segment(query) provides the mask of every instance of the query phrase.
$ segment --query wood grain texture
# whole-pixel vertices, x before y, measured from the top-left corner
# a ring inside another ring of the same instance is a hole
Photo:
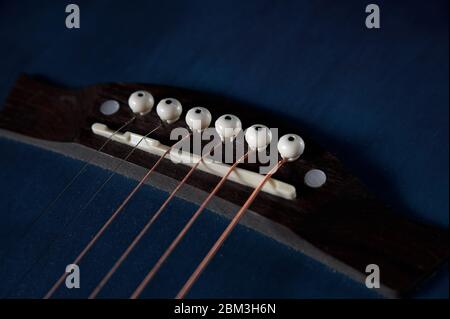
[[[0,127],[29,136],[54,141],[79,143],[97,150],[105,140],[91,133],[91,123],[100,122],[115,130],[132,116],[126,102],[132,91],[145,89],[152,93],[156,101],[169,97],[179,99],[185,110],[195,106],[206,106],[213,115],[213,120],[225,113],[233,113],[240,117],[244,128],[256,122],[279,128],[280,134],[293,133],[301,135],[305,141],[306,150],[301,159],[285,166],[276,173],[275,178],[294,185],[299,193],[296,200],[286,200],[262,192],[252,205],[251,209],[275,222],[285,226],[318,249],[326,256],[331,256],[363,275],[368,264],[376,264],[380,266],[382,286],[397,296],[410,292],[435,271],[448,257],[448,231],[409,220],[392,212],[369,193],[364,185],[346,170],[336,157],[316,144],[300,129],[282,119],[270,118],[250,107],[223,98],[182,89],[155,85],[121,83],[97,85],[77,90],[65,89],[22,75],[13,88],[0,115]],[[227,181],[217,196],[241,206],[251,193],[252,189],[233,182]],[[327,173],[327,183],[319,189],[311,189],[303,185],[303,175],[311,168],[319,168]],[[126,130],[144,134],[159,124],[159,119],[154,111],[147,115],[136,119]],[[188,180],[188,184],[209,192],[218,181],[218,177],[198,171]],[[190,168],[164,160],[156,171],[180,181]],[[151,167],[158,157],[138,150],[128,160],[143,167]],[[181,120],[172,125],[167,125],[155,132],[152,136],[168,146],[174,143],[169,138],[170,130],[177,126],[186,126]],[[111,116],[105,116],[98,111],[101,103],[109,99],[114,99],[122,103],[119,112]],[[112,141],[102,151],[121,159],[129,151],[129,147]],[[257,165],[245,164],[241,166],[256,171]]]

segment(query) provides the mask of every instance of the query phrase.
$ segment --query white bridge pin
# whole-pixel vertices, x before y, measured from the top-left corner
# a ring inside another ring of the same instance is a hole
[[[251,126],[246,130],[245,134],[245,138],[251,150],[264,151],[271,142],[272,138],[272,134],[269,128],[260,124],[256,124]]]
[[[170,124],[176,122],[180,117],[182,113],[182,107],[181,103],[177,100],[173,98],[165,98],[167,99],[163,99],[158,103],[156,111],[161,120],[162,121],[168,124]]]
[[[208,109],[207,109],[203,107],[194,107],[188,111],[186,115],[185,120],[187,124],[192,131],[200,132],[209,127],[211,120],[212,116]]]
[[[240,120],[237,116],[230,114],[226,114],[219,117],[215,122],[215,128],[220,137],[223,142],[228,141],[232,142],[239,133],[242,129],[242,124]]]
[[[153,96],[149,92],[141,90],[135,92],[131,94],[128,100],[129,107],[130,107],[133,112],[133,113],[137,113],[141,115],[145,115],[151,111],[154,105],[154,100]]]
[[[288,161],[294,161],[298,159],[304,152],[305,146],[303,139],[299,136],[295,134],[286,134],[280,138],[277,147],[280,154],[282,158]]]

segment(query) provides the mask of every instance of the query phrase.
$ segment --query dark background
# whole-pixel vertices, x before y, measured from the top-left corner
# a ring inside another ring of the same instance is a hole
[[[298,124],[298,133],[307,132],[334,153],[380,197],[402,214],[448,228],[449,161],[448,120],[448,1],[199,1],[75,1],[81,8],[81,28],[69,30],[64,26],[66,1],[0,1],[0,101],[4,100],[20,72],[43,76],[60,84],[77,87],[102,82],[147,82],[190,88],[232,97],[285,117]],[[364,287],[288,248],[241,226],[231,238],[192,291],[192,297],[377,297]],[[2,215],[0,253],[18,239],[14,235],[38,212],[79,168],[82,163],[0,138],[0,211]],[[72,227],[73,237],[55,251],[51,269],[44,261],[22,284],[15,295],[40,297],[103,220],[95,211],[105,211],[104,218],[115,203],[134,185],[132,181],[118,176],[91,209],[92,216]],[[20,248],[0,265],[0,290],[3,294],[16,284],[17,278],[37,249],[55,233],[62,213],[68,214],[81,204],[89,182],[108,174],[93,166],[71,193],[33,233],[20,243]],[[227,222],[208,213],[195,231],[154,284],[163,288],[148,288],[147,296],[171,297]],[[179,200],[171,206],[167,219],[148,239],[148,246],[143,245],[132,262],[140,266],[133,270],[126,268],[105,290],[105,296],[127,296],[174,233],[183,220],[176,212],[195,209],[192,205]],[[93,284],[126,244],[145,217],[135,214],[112,231],[86,261],[84,280]],[[444,271],[414,296],[421,297],[448,297],[448,271]],[[157,207],[165,195],[147,186],[128,210]],[[381,7],[381,30],[370,30],[365,27],[365,5],[375,3]],[[81,291],[71,292],[67,296],[84,295]]]

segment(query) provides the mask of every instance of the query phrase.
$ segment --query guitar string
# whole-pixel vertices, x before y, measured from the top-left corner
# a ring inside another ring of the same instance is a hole
[[[203,202],[187,223],[179,233],[153,267],[148,273],[133,293],[130,298],[133,299],[137,299],[142,292],[161,267],[165,261],[170,255],[184,237],[194,223],[200,215],[212,198],[216,194],[239,163],[246,159],[252,151],[248,151],[231,166],[227,172],[221,179],[205,200]]]
[[[102,279],[92,292],[89,297],[89,299],[94,299],[124,261],[139,242],[149,229],[152,225],[159,217],[177,192],[187,180],[193,173],[201,162],[208,156],[218,147],[222,145],[221,141],[213,147],[210,151],[206,153],[196,162],[185,176],[172,191],[168,197],[165,201],[157,211],[150,219],[147,223],[133,240],[113,266],[108,272]]]
[[[47,204],[44,208],[28,225],[25,229],[19,236],[19,240],[10,246],[2,255],[2,259],[8,255],[16,246],[21,239],[26,237],[36,223],[50,211],[53,206],[69,188],[87,168],[92,162],[96,155],[97,154],[93,154],[83,165],[79,170],[72,178],[57,195],[52,201]],[[115,135],[126,127],[136,119],[136,116],[134,116],[115,131],[112,134],[96,151],[98,152],[102,151]]]
[[[192,135],[192,133],[189,133],[177,142],[170,147],[161,155],[157,161],[148,171],[145,175],[139,182],[137,185],[129,194],[125,199],[118,207],[115,211],[95,235],[71,264],[78,264],[87,253],[106,230],[135,194],[143,185],[150,175],[175,145],[181,142],[188,137]],[[58,279],[44,297],[44,299],[49,299],[59,287],[65,279],[69,273],[64,272],[62,276]]]
[[[247,200],[234,217],[227,227],[195,270],[177,294],[176,299],[183,299],[186,295],[213,258],[216,254],[232,231],[234,229],[249,207],[254,201],[264,185],[269,179],[280,167],[286,163],[286,159],[282,159],[269,172],[255,189]]]
[[[74,221],[78,219],[84,211],[113,177],[114,177],[118,170],[128,159],[134,152],[142,141],[148,136],[153,133],[160,128],[163,124],[159,124],[159,125],[150,131],[140,139],[137,143],[117,165],[113,168],[112,172],[85,204],[77,213],[62,226],[59,235],[56,235],[50,243],[43,249],[41,254],[30,264],[18,281],[16,281],[16,285],[12,286],[4,296],[8,296],[11,292],[14,287],[22,282],[32,269],[36,265],[47,256],[53,247],[59,240],[64,234],[64,230],[71,225]],[[108,138],[111,139],[112,135]]]

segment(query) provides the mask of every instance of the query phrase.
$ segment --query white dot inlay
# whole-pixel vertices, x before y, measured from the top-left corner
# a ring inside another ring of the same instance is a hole
[[[114,100],[108,100],[104,102],[103,102],[100,107],[100,112],[105,115],[111,115],[115,113],[119,110],[120,106],[119,102],[118,102]]]
[[[312,188],[318,188],[324,185],[326,181],[326,174],[321,170],[315,169],[311,169],[306,173],[304,177],[304,181],[306,185]]]

